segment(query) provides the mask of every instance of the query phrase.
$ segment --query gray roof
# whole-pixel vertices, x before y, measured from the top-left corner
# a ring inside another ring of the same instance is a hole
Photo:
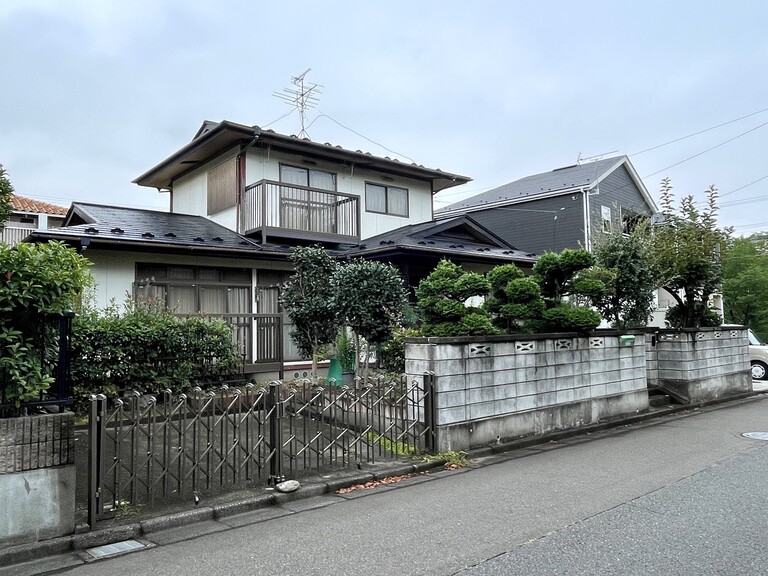
[[[525,177],[453,204],[435,211],[436,214],[467,210],[475,210],[498,203],[513,202],[577,188],[591,188],[606,174],[629,159],[625,156],[619,156],[587,163],[560,168],[551,171]]]
[[[221,253],[237,253],[290,252],[277,246],[263,246],[219,224],[201,216],[83,203],[73,203],[61,228],[37,230],[30,235],[32,240],[58,239],[63,240],[88,239],[88,244],[105,244],[127,248],[132,247],[138,250],[190,250]]]
[[[346,255],[368,257],[378,255],[384,255],[397,251],[403,251],[424,254],[428,253],[467,260],[534,262],[537,258],[535,254],[518,250],[467,215],[448,219],[404,226],[391,231],[368,238],[355,247],[351,247],[346,251]]]

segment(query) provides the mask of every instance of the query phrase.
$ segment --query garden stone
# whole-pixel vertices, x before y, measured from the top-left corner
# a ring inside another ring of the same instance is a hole
[[[276,485],[276,490],[283,493],[288,493],[297,491],[300,487],[300,483],[296,480],[286,480]]]

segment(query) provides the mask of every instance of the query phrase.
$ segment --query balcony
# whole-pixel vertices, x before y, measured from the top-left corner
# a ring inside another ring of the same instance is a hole
[[[346,194],[291,184],[262,180],[246,188],[240,207],[240,234],[258,236],[261,242],[266,242],[268,237],[338,243],[357,243],[360,239],[360,226],[359,197]]]
[[[20,242],[35,229],[31,227],[16,227],[6,226],[1,233],[0,240],[10,246],[12,246]]]

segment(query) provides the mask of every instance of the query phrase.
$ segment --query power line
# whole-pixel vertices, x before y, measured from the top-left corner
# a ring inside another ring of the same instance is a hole
[[[763,109],[717,125],[669,141],[628,155],[631,156],[635,156],[669,145],[707,132],[739,121],[764,112],[768,111],[768,107]]]
[[[733,137],[707,149],[666,167],[653,173],[643,176],[643,178],[648,178],[654,176],[697,157],[722,146],[748,134],[764,126],[768,125],[768,121],[761,124]]]
[[[327,118],[341,127],[351,132],[373,144],[391,153],[406,159],[415,164],[416,164],[416,161],[406,155],[396,151],[392,150],[381,144],[348,127],[342,124],[333,118],[326,114],[321,112],[307,127],[308,130],[317,119],[324,117]]]

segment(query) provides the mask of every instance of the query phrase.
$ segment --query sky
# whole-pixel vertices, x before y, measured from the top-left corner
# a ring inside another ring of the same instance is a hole
[[[203,122],[227,120],[295,135],[302,131],[299,112],[275,96],[307,69],[306,81],[321,86],[316,106],[306,111],[306,129],[312,140],[397,158],[471,177],[473,182],[435,195],[436,209],[525,176],[602,157],[627,154],[655,200],[661,179],[669,176],[678,197],[691,194],[703,205],[707,186],[715,185],[721,192],[719,223],[745,235],[768,229],[768,69],[768,3],[761,0],[645,0],[641,2],[541,0],[294,1],[290,2],[163,0],[0,0],[0,158],[18,194],[66,206],[76,201],[168,210],[168,195],[130,182],[189,142]]]

